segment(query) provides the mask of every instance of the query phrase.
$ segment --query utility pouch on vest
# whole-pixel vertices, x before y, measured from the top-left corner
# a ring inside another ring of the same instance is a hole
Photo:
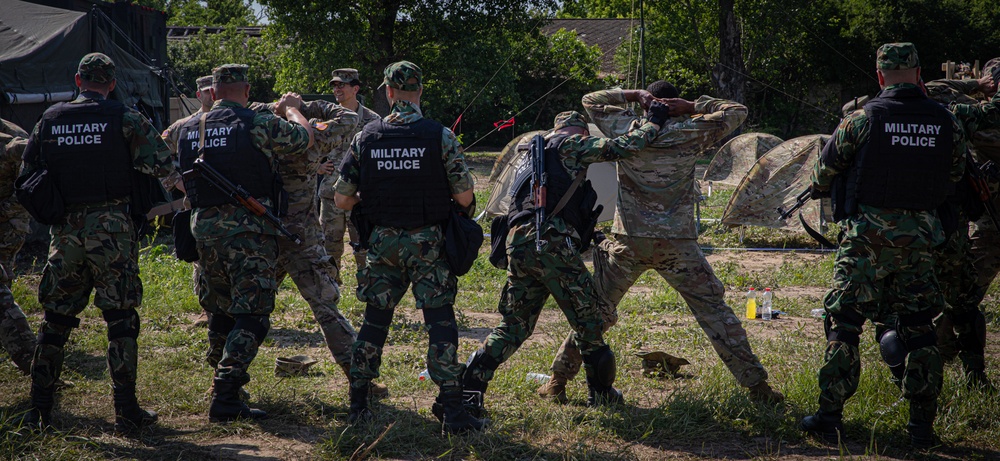
[[[289,200],[289,194],[284,188],[283,180],[281,178],[280,174],[275,174],[274,177],[273,192],[274,208],[274,214],[280,218],[288,216]]]
[[[506,250],[506,241],[509,230],[509,222],[508,215],[504,214],[493,219],[490,230],[491,236],[491,248],[488,260],[495,268],[506,270],[508,265],[508,260]]]
[[[42,224],[49,225],[63,224],[65,217],[65,206],[63,198],[54,177],[47,169],[43,168],[20,176],[15,180],[15,193],[17,200],[29,213],[35,220]]]
[[[458,276],[463,275],[469,271],[477,258],[479,250],[484,240],[484,234],[481,226],[458,209],[458,205],[453,203],[448,220],[445,225],[444,236],[444,244],[447,260],[454,274]]]
[[[197,250],[196,240],[191,231],[190,223],[192,210],[185,210],[175,214],[172,221],[172,231],[174,240],[175,252],[177,258],[186,262],[193,262],[198,260],[199,256]]]
[[[351,245],[357,250],[368,250],[370,247],[370,235],[374,229],[374,225],[366,215],[362,202],[358,202],[352,209],[350,215],[350,220],[357,230],[359,238],[357,242],[351,242]]]

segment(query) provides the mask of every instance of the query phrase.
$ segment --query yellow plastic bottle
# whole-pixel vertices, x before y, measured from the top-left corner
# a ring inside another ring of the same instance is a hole
[[[754,288],[750,287],[747,293],[746,310],[746,319],[755,319],[757,316],[757,312],[756,293]]]

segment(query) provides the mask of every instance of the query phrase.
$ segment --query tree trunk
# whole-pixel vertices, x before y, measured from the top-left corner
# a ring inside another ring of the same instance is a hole
[[[719,62],[712,72],[713,82],[718,90],[719,97],[741,103],[745,102],[746,71],[742,55],[741,34],[734,11],[734,0],[719,0],[720,14],[719,36],[720,42]]]

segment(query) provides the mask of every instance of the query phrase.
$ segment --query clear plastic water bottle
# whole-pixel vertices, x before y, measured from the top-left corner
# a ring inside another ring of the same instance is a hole
[[[817,318],[825,318],[826,314],[826,312],[824,308],[815,308],[810,311],[811,316]]]
[[[425,369],[419,373],[418,378],[419,381],[427,381],[431,379],[430,376],[428,369]]]
[[[757,316],[757,312],[756,293],[754,288],[750,287],[746,295],[746,319],[755,319]]]
[[[772,293],[771,288],[766,288],[762,296],[761,309],[761,318],[766,321],[771,320],[772,318]]]
[[[535,382],[541,384],[548,382],[551,378],[551,376],[546,374],[540,373],[531,372],[526,374],[526,380],[530,382]]]

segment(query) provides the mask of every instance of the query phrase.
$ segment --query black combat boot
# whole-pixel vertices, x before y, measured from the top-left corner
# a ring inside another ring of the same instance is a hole
[[[267,418],[267,413],[262,410],[251,408],[245,403],[240,398],[239,392],[242,386],[233,381],[219,378],[215,378],[214,385],[214,394],[211,401],[209,409],[210,422],[230,422],[241,418],[253,420],[259,420]]]
[[[464,394],[457,391],[450,391],[448,392],[443,392],[439,395],[436,403],[439,402],[443,411],[443,432],[447,433],[456,434],[471,431],[482,431],[486,424],[486,420],[478,418],[470,414],[467,410],[467,405]]]
[[[52,410],[54,406],[54,386],[45,387],[32,385],[31,390],[31,396],[32,408],[21,417],[20,426],[32,430],[43,429],[52,425]]]
[[[613,387],[616,376],[616,366],[615,357],[609,346],[605,346],[583,357],[587,383],[589,388],[588,406],[592,407],[604,405],[611,405],[625,403],[622,393]]]
[[[825,441],[831,443],[838,443],[845,437],[844,428],[842,422],[842,416],[838,414],[831,414],[820,411],[813,415],[807,416],[800,421],[800,429]]]
[[[350,404],[348,418],[348,424],[354,424],[363,423],[369,421],[372,417],[372,413],[369,407],[370,386],[356,386],[352,384],[349,391]]]
[[[936,435],[934,431],[932,422],[915,421],[911,419],[907,425],[912,447],[918,449],[929,449],[934,447],[940,445],[940,440]]]
[[[114,398],[115,420],[115,424],[114,428],[116,432],[130,432],[153,424],[158,420],[158,416],[156,412],[142,409],[138,404],[135,392],[135,384],[114,386],[113,392]]]

